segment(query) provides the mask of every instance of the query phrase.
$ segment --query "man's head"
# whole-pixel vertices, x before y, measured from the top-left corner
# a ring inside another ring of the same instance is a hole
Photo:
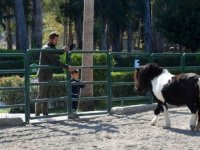
[[[55,46],[58,44],[59,36],[56,32],[52,32],[49,36],[49,43],[53,44]]]

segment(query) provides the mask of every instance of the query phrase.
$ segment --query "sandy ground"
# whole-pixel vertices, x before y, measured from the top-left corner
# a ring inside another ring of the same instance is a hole
[[[0,128],[0,150],[23,150],[27,149],[48,150],[63,150],[61,149],[70,150],[196,150],[200,148],[200,132],[190,131],[188,123],[190,119],[190,114],[186,107],[180,108],[171,108],[170,113],[172,125],[171,129],[163,129],[164,120],[162,114],[157,126],[150,126],[149,123],[153,116],[153,112],[151,111],[139,113],[127,116],[104,116],[88,118],[82,118],[75,120],[69,120],[57,122],[42,123],[38,124],[33,124],[21,127],[8,127]]]

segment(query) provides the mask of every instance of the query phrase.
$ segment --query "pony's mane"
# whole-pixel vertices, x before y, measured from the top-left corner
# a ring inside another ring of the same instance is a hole
[[[154,63],[150,63],[145,65],[140,67],[137,71],[137,79],[140,87],[143,89],[152,88],[150,87],[151,85],[151,80],[152,80],[156,77],[163,73],[163,69],[158,66],[158,65]]]

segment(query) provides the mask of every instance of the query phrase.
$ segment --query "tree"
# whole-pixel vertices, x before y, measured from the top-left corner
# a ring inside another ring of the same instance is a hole
[[[33,6],[32,21],[32,31],[31,46],[33,48],[41,48],[42,46],[42,27],[43,29],[42,24],[42,1],[40,0],[32,0]]]
[[[24,9],[23,0],[15,0],[15,6],[16,22],[16,33],[17,37],[16,35],[17,49],[18,49],[26,51],[28,48],[28,38],[27,33],[26,22],[25,18]]]
[[[83,31],[83,50],[88,51],[92,51],[93,49],[93,38],[94,20],[94,0],[84,0],[84,12]],[[82,70],[81,75],[83,81],[93,81],[93,69],[89,68]],[[82,65],[83,66],[92,66],[93,64],[93,54],[83,54]],[[94,110],[94,103],[93,101],[89,101],[87,102],[83,102],[79,103],[79,108],[82,110],[86,111],[90,110]],[[93,85],[87,85],[82,91],[82,96],[85,97],[89,97],[93,96]]]
[[[3,28],[5,32],[5,37],[6,35],[5,39],[7,43],[7,49],[12,49],[13,42],[12,37],[12,23],[11,19],[13,18],[13,12],[12,10],[14,6],[14,4],[12,0],[1,0],[0,3],[0,24]]]
[[[199,26],[200,22],[200,13],[199,9],[200,5],[200,1],[198,0],[194,0],[190,1],[186,0],[175,0],[177,1],[171,0],[155,0],[153,7],[154,14],[155,20],[155,26],[158,31],[170,42],[178,44],[185,47],[193,52],[195,52],[200,46],[200,30]]]
[[[144,22],[144,34],[145,50],[147,52],[151,52],[152,50],[152,34],[151,19],[151,13],[150,0],[144,0],[145,4],[144,2],[145,9]]]
[[[68,0],[60,3],[59,5],[61,16],[59,16],[60,20],[65,21],[63,20],[68,20],[69,32],[69,38],[67,39],[71,40],[70,33],[71,35],[71,29],[72,23],[74,23],[75,33],[76,31],[77,47],[78,49],[82,49],[82,45],[83,23],[83,0]]]

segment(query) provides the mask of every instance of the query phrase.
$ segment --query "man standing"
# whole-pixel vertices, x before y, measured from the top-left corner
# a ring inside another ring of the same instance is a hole
[[[69,66],[66,64],[61,63],[55,55],[56,54],[60,54],[62,53],[51,52],[47,51],[49,52],[40,52],[39,64],[42,65],[52,65],[56,66],[61,67],[69,71],[73,70],[71,66]],[[51,68],[39,68],[37,75],[38,75],[38,81],[41,82],[46,82],[51,81],[53,76],[53,72]],[[53,32],[49,35],[49,42],[41,48],[44,49],[55,49],[59,39],[59,35],[57,33]],[[40,116],[40,113],[43,113],[43,115],[48,115],[48,102],[43,102],[43,106],[42,103],[36,103],[35,106],[35,114],[36,116]],[[48,98],[50,93],[50,90],[51,86],[49,85],[40,85],[39,88],[39,92],[37,98],[38,99]],[[68,50],[70,49],[66,46],[64,46],[63,49],[66,52],[70,51]]]

